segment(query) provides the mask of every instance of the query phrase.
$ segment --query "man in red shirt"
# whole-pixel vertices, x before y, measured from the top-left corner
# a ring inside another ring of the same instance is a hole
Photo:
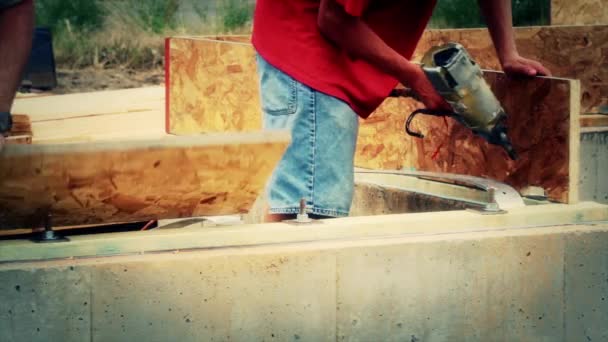
[[[293,0],[287,1],[257,0],[252,41],[256,49],[265,129],[288,129],[292,136],[292,142],[273,174],[268,187],[269,221],[288,219],[298,213],[300,199],[305,199],[308,213],[321,217],[348,216],[352,199],[354,181],[353,166],[359,117],[366,118],[377,108],[399,82],[413,89],[428,109],[449,109],[448,105],[434,89],[419,66],[409,61],[433,11],[436,1],[426,0]],[[505,72],[530,76],[550,74],[540,63],[521,57],[517,52],[512,31],[511,0],[478,0],[487,23],[500,61]]]

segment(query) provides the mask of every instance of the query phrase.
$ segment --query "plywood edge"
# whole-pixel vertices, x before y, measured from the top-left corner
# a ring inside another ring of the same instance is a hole
[[[172,36],[168,39],[206,40],[222,41],[231,42],[244,42],[251,39],[251,34],[239,34],[235,35],[227,34],[219,34],[217,35],[182,35]],[[549,25],[540,25],[520,26],[514,27],[514,31],[520,31],[544,29],[568,29],[589,28],[608,27],[608,23],[604,24],[571,24]],[[487,27],[472,27],[468,28],[435,28],[427,29],[426,32],[466,32],[484,30],[488,30]]]
[[[78,93],[45,96],[20,99],[15,100],[12,111],[28,115],[32,123],[66,119],[146,111],[161,109],[164,102],[164,86],[156,86]]]
[[[581,84],[579,80],[570,80],[570,113],[569,152],[569,182],[568,203],[573,204],[579,202],[580,198],[579,190],[580,168],[580,140],[581,128],[580,121],[581,97]]]
[[[67,140],[79,138],[86,138],[88,141],[92,137],[103,135],[120,135],[127,137],[134,135],[149,134],[157,134],[163,132],[162,122],[163,116],[162,110],[152,110],[150,111],[127,112],[60,119],[55,120],[33,121],[32,128],[34,137],[33,142],[37,143],[54,140]]]
[[[174,148],[216,146],[225,146],[245,144],[274,143],[288,143],[290,140],[290,134],[285,131],[281,131],[261,132],[225,133],[213,133],[202,135],[166,135],[158,139],[142,138],[138,139],[98,141],[93,143],[84,143],[80,142],[60,144],[9,145],[4,148],[0,153],[0,157],[7,156],[5,157],[39,154],[49,155],[67,153],[72,152],[81,153],[101,151],[125,151],[143,149]]]
[[[578,97],[580,100],[580,82],[579,80],[565,77],[549,76],[535,76],[532,78],[545,79],[559,81],[566,81],[570,82],[574,81],[578,82],[578,89],[579,87],[578,93],[579,93]],[[489,69],[482,69],[482,70],[484,74],[488,74],[505,75],[504,71]],[[580,108],[580,104],[579,102],[578,108]]]
[[[285,244],[310,243],[312,235],[315,241],[332,244],[346,240],[395,239],[453,239],[457,233],[461,237],[471,234],[503,233],[508,230],[520,233],[529,232],[531,228],[536,226],[548,232],[555,226],[570,225],[572,229],[581,224],[608,219],[608,206],[591,203],[581,203],[577,205],[549,204],[515,209],[503,215],[482,215],[468,211],[455,211],[440,213],[425,213],[351,217],[327,220],[300,227],[285,223],[271,223],[202,229],[196,229],[200,223],[176,231],[168,230],[156,230],[145,232],[126,232],[118,234],[102,234],[83,236],[74,236],[69,244],[57,244],[35,245],[28,241],[12,241],[4,244],[4,253],[0,259],[0,264],[19,261],[87,256],[90,252],[97,256],[135,253],[150,248],[157,250],[160,245],[166,250],[204,249]],[[100,244],[107,247],[100,249]],[[251,238],[253,232],[256,239]]]
[[[170,125],[170,113],[171,93],[170,89],[171,75],[171,42],[172,38],[170,37],[165,39],[165,91],[165,132],[169,134],[171,130]]]
[[[608,114],[581,114],[580,119],[581,128],[582,127],[604,127],[608,126]]]
[[[173,39],[194,40],[201,41],[215,41],[233,44],[244,45],[250,44],[251,35],[211,35],[191,36],[185,35],[187,36],[173,36],[168,39]]]
[[[588,29],[601,28],[608,27],[608,23],[596,23],[594,24],[569,24],[547,25],[517,26],[513,28],[516,31],[524,31],[546,29],[552,30],[565,29],[569,30],[572,29],[590,28]],[[487,32],[488,28],[486,27],[471,27],[469,28],[435,28],[427,29],[426,32],[451,32],[458,33],[475,31],[486,30]]]

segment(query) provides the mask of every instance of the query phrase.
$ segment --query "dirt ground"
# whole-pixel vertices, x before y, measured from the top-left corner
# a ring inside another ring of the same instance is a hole
[[[91,67],[82,69],[57,69],[57,77],[58,87],[50,91],[55,94],[63,94],[85,92],[108,90],[132,88],[164,84],[164,70],[161,68],[150,70],[136,71],[128,69],[117,68],[111,69],[103,69]]]

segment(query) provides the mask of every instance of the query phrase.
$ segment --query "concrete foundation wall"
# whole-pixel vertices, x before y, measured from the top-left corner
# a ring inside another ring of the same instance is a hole
[[[24,263],[0,263],[0,341],[296,341],[606,341],[608,337],[608,224],[599,224],[475,232],[428,234],[398,237],[331,241],[185,251],[169,253]]]
[[[580,177],[579,190],[581,201],[592,201],[600,203],[608,203],[608,128],[602,130],[585,132],[581,134],[581,148],[580,157],[581,173]]]

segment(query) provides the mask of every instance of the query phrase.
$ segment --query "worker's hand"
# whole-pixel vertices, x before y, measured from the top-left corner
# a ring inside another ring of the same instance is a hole
[[[522,57],[517,54],[507,58],[502,62],[502,66],[505,73],[509,75],[537,76],[551,76],[551,72],[545,67],[540,63],[536,61]]]
[[[417,95],[419,101],[423,102],[427,109],[452,111],[451,107],[435,89],[422,69],[416,65],[411,74],[407,76],[407,79],[400,81],[404,84],[412,88],[412,89]]]
[[[0,133],[0,151],[1,153],[6,142],[5,139],[4,135]]]

